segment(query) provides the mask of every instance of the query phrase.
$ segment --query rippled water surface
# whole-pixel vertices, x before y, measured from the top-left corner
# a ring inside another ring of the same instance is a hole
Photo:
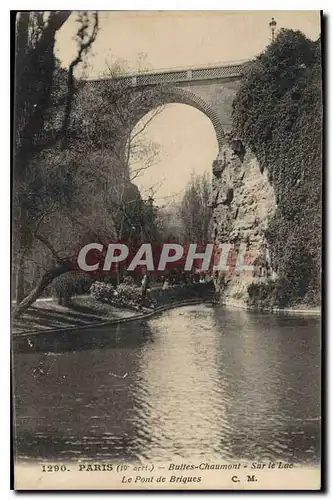
[[[195,459],[280,459],[296,462],[314,462],[319,460],[320,420],[320,323],[318,318],[266,315],[201,305],[175,309],[145,322],[138,322],[111,328],[101,335],[82,332],[82,344],[76,343],[70,347],[75,350],[65,352],[57,345],[48,353],[20,353],[15,355],[14,370],[17,453],[20,458],[59,459],[75,459],[80,458],[142,460],[173,460],[181,457]]]

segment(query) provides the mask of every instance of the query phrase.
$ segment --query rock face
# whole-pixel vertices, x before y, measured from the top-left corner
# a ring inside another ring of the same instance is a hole
[[[269,218],[274,212],[276,208],[276,200],[273,188],[270,184],[265,171],[261,171],[259,164],[254,155],[246,149],[239,139],[233,139],[229,137],[226,142],[213,166],[212,201],[213,212],[212,223],[212,236],[215,244],[228,243],[235,246],[229,251],[228,270],[220,273],[220,283],[221,301],[233,305],[246,306],[247,298],[247,289],[250,283],[266,280],[268,276],[274,277],[270,266],[268,246],[264,234]],[[239,248],[242,243],[245,251],[244,263],[254,266],[252,271],[239,270],[235,265]]]

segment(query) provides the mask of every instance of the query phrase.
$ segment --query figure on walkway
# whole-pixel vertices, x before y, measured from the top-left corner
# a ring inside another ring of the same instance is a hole
[[[143,302],[146,298],[148,288],[149,284],[149,276],[147,271],[146,271],[142,279],[141,286],[141,296]]]

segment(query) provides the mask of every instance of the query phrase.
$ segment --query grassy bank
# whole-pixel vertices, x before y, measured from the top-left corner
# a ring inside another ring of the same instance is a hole
[[[77,296],[72,298],[70,307],[59,306],[56,299],[45,301],[44,300],[38,301],[21,316],[13,321],[13,332],[18,333],[32,331],[44,331],[49,329],[82,326],[96,322],[96,323],[108,320],[131,317],[137,314],[136,312],[127,310],[119,309],[107,304],[102,303],[88,296]]]

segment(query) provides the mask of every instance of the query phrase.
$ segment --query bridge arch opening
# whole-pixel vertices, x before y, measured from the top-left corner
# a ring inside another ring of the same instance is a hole
[[[214,128],[218,145],[220,151],[224,145],[225,139],[224,130],[217,113],[211,105],[204,100],[201,96],[187,88],[181,87],[176,87],[160,86],[146,91],[137,98],[140,102],[137,108],[136,117],[135,116],[137,122],[150,111],[160,106],[171,104],[184,104],[192,107],[202,112],[211,122]],[[144,95],[144,99],[142,99],[142,95]]]
[[[158,171],[162,180],[168,178],[167,184],[175,184],[178,178],[183,187],[185,176],[188,181],[192,172],[197,173],[212,173],[212,163],[218,156],[224,144],[225,138],[223,127],[214,109],[201,97],[187,88],[179,87],[162,86],[157,88],[151,88],[141,92],[133,99],[138,101],[138,105],[134,105],[135,113],[132,135],[140,131],[140,127],[146,128],[147,122],[148,142],[155,142],[163,146],[159,166],[135,177],[135,183],[141,191],[144,183],[147,187],[147,181],[149,177],[155,178],[149,174]],[[131,164],[131,172],[141,170]],[[202,167],[196,168],[201,161]]]
[[[163,199],[179,195],[185,188],[191,177],[192,173],[196,175],[205,173],[212,174],[212,164],[218,155],[220,147],[215,127],[210,117],[196,106],[182,102],[168,102],[167,104],[153,109],[144,115],[137,123],[133,131],[134,135],[148,123],[143,140],[144,145],[148,147],[148,160],[150,153],[154,153],[154,145],[157,145],[157,153],[156,163],[151,165],[141,165],[142,170],[137,177],[135,174],[141,169],[137,161],[130,162],[131,174],[134,172],[134,181],[144,198],[152,194],[155,199]]]

